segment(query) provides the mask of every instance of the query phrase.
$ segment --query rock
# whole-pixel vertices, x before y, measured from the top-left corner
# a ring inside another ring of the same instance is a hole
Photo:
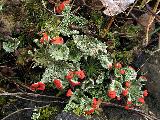
[[[157,52],[153,55],[149,55],[149,59],[148,60],[144,65],[142,68],[142,70],[144,73],[148,73],[146,75],[148,79],[147,83],[147,87],[150,94],[151,95],[153,95],[160,103],[160,88],[159,90],[160,86],[160,52]]]
[[[121,109],[123,108],[111,107],[105,107],[104,109],[103,107],[103,112],[98,115],[96,115],[92,116],[89,120],[147,120],[142,116],[140,115],[135,112],[129,110]],[[51,120],[88,120],[84,117],[79,117],[72,113],[69,113],[64,112],[60,113]]]
[[[160,115],[160,108],[159,110],[160,106],[160,50],[156,52],[153,53],[155,54],[142,53],[137,59],[134,63],[136,67],[139,67],[143,65],[143,67],[141,69],[143,73],[146,73],[147,81],[147,87],[149,94],[149,96],[147,98],[147,103],[150,111],[156,115],[158,118]]]
[[[55,117],[55,119],[53,120],[86,120],[84,117],[82,118],[70,113],[63,112],[59,114]]]

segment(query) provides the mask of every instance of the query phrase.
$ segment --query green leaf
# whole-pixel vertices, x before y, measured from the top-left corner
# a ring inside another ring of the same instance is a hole
[[[82,17],[76,16],[71,12],[71,7],[69,6],[65,6],[65,10],[61,13],[65,16],[62,17],[64,17],[60,24],[59,29],[61,33],[65,36],[67,36],[79,34],[79,31],[77,30],[71,30],[69,26],[70,25],[74,24],[74,25],[82,27],[83,26],[87,23],[87,20],[86,19]]]
[[[101,84],[102,83],[104,79],[105,73],[104,72],[100,74],[96,80],[97,85],[98,84]]]
[[[11,53],[9,52],[13,52],[19,47],[17,46],[21,43],[20,42],[17,38],[13,38],[14,41],[12,42],[3,42],[3,49],[5,49],[5,51]]]
[[[49,47],[49,51],[50,55],[53,59],[57,61],[60,60],[66,60],[64,61],[68,60],[69,53],[69,49],[65,44],[63,45],[52,45]]]
[[[64,84],[68,85],[66,83],[68,83],[67,80],[65,84],[65,82],[64,79],[66,74],[71,70],[73,70],[76,68],[72,65],[74,64],[64,62],[62,61],[57,61],[55,62],[50,63],[50,65],[48,65],[48,66],[45,70],[45,71],[42,76],[43,76],[41,80],[41,81],[45,83],[50,82],[51,82],[55,79],[62,79],[64,83]]]
[[[89,37],[85,35],[73,35],[74,42],[79,50],[84,54],[82,55],[97,57],[97,55],[102,54],[100,53],[107,54],[107,49],[106,51],[107,46],[103,43],[100,41],[96,39],[98,38]]]
[[[108,54],[104,55],[99,55],[98,58],[99,59],[102,66],[103,67],[107,69],[109,69],[109,65],[112,65],[113,61]]]

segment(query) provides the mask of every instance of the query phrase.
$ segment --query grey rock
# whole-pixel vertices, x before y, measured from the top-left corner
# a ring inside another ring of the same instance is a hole
[[[87,120],[83,117],[79,117],[71,113],[61,112],[63,113],[58,114],[55,118],[54,120]]]
[[[134,61],[135,66],[139,67],[142,66],[141,69],[143,73],[146,73],[147,81],[147,86],[146,86],[148,90],[149,94],[149,95],[146,100],[147,100],[147,103],[149,108],[148,108],[150,112],[151,112],[155,115],[160,118],[160,49],[159,51],[157,50],[158,51],[151,54],[151,52],[149,53],[143,53],[138,57],[136,61]]]

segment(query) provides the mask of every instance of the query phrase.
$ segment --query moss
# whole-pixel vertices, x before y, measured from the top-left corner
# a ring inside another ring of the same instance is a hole
[[[119,51],[115,52],[115,58],[117,61],[121,61],[125,64],[130,64],[133,60],[134,56],[133,51]]]
[[[120,32],[124,34],[125,36],[126,37],[130,40],[134,42],[135,43],[137,43],[137,40],[139,40],[140,31],[143,29],[138,25],[135,25],[131,23],[127,22],[129,23],[125,23],[120,29]]]
[[[0,96],[0,106],[4,105],[6,103],[6,99],[5,98]]]
[[[43,108],[39,110],[40,114],[40,115],[38,119],[39,120],[48,120],[58,114],[61,110],[61,108],[57,106],[52,107],[52,106],[44,108]]]

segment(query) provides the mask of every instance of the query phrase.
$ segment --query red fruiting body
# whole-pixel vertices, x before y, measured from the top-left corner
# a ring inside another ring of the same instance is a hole
[[[62,37],[55,37],[51,39],[50,42],[52,44],[58,44],[59,45],[64,43],[64,41]]]
[[[127,104],[124,108],[127,110],[129,110],[129,106]]]
[[[70,2],[70,0],[65,0],[64,2],[65,4],[69,4]]]
[[[74,76],[74,72],[70,71],[67,75],[67,76],[64,77],[68,80],[71,80]]]
[[[85,111],[85,114],[89,115],[93,113],[94,113],[95,108],[94,110],[94,108],[89,109],[91,110]]]
[[[122,99],[119,97],[117,97],[118,102],[120,100]]]
[[[42,92],[45,88],[45,84],[42,82],[38,82],[38,86],[39,85],[37,89],[40,90],[42,90]]]
[[[42,33],[43,36],[42,37],[40,40],[40,43],[43,44],[45,42],[43,41],[48,41],[49,37],[48,37],[47,33]]]
[[[45,84],[42,82],[38,82],[33,84],[32,84],[30,88],[31,88],[32,91],[38,90],[42,90],[42,92],[45,88]]]
[[[127,101],[127,105],[133,104],[132,103],[132,101]]]
[[[58,89],[62,90],[63,88],[63,86],[60,80],[56,79],[53,81],[57,89]]]
[[[112,68],[112,63],[111,63],[106,66],[110,69]]]
[[[113,66],[118,69],[122,68],[122,65],[119,63],[117,63]]]
[[[120,74],[124,75],[125,74],[125,70],[120,70]]]
[[[128,90],[126,89],[124,90],[122,90],[122,92],[123,96],[127,96],[128,94]]]
[[[60,3],[62,4],[58,4],[60,5],[56,7],[55,10],[56,13],[60,13],[64,10],[65,6],[65,2]]]
[[[131,84],[130,81],[126,81],[125,84],[126,87],[129,88]]]
[[[62,10],[60,11],[64,10],[65,6],[65,2],[63,2],[58,6],[59,10]]]
[[[145,90],[144,89],[143,94],[144,97],[148,96],[148,92],[149,91]]]
[[[76,71],[75,73],[78,77],[80,79],[84,79],[85,77],[84,71],[82,70],[78,70],[80,71]]]
[[[81,70],[74,72],[70,71],[67,75],[68,76],[65,76],[66,79],[72,82],[74,82],[70,80],[74,77],[74,74],[77,75],[78,78],[80,79],[84,79],[85,78],[85,74],[83,70]],[[78,82],[78,84],[79,84],[79,83]]]
[[[96,98],[93,98],[92,104],[92,108],[97,108],[97,104],[98,102]]]
[[[70,89],[69,89],[66,94],[67,97],[71,97],[73,94],[72,90]]]
[[[138,102],[142,103],[143,105],[145,102],[143,97],[139,98],[138,97]]]
[[[59,10],[58,6],[56,7],[55,8],[55,12],[57,13],[61,13],[63,11]]]
[[[35,91],[38,87],[39,86],[38,83],[35,83],[30,86],[30,87],[32,91]]]
[[[127,67],[130,68],[130,69],[135,70],[132,66]]]
[[[116,93],[115,90],[109,90],[107,94],[110,98],[114,99],[116,97]]]

